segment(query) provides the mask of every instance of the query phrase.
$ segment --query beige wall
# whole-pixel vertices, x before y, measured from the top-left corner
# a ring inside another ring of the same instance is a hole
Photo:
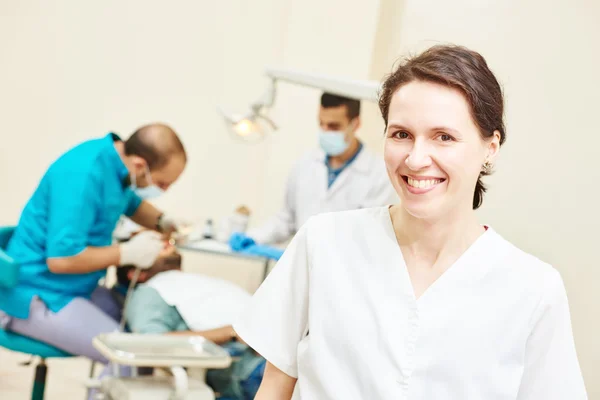
[[[552,264],[561,272],[568,291],[578,352],[591,399],[600,399],[600,383],[597,378],[600,365],[600,290],[600,271],[597,260],[600,197],[596,184],[600,179],[597,161],[593,160],[600,145],[600,135],[598,131],[598,91],[600,87],[600,54],[597,41],[600,36],[600,6],[598,2],[576,0],[549,2],[539,0],[523,1],[480,1],[460,0],[449,2],[430,0],[405,0],[402,7],[396,7],[393,28],[383,24],[379,30],[391,32],[387,54],[381,55],[377,61],[387,67],[401,53],[418,50],[439,42],[452,42],[468,46],[481,52],[504,85],[507,103],[507,142],[502,150],[496,173],[489,181],[490,190],[480,214],[482,219],[519,246]]]
[[[127,136],[140,124],[158,120],[168,122],[180,133],[189,153],[189,165],[181,179],[157,205],[202,222],[206,217],[221,218],[242,202],[254,210],[254,223],[262,221],[282,205],[284,181],[292,161],[317,143],[316,120],[319,91],[286,84],[280,85],[276,105],[271,114],[281,129],[264,143],[248,146],[232,139],[216,109],[218,104],[233,110],[243,110],[263,92],[266,82],[263,71],[264,65],[274,65],[330,74],[337,73],[359,79],[368,78],[379,1],[354,1],[351,8],[345,0],[324,2],[315,0],[266,0],[258,1],[230,0],[207,3],[191,1],[173,3],[139,0],[92,3],[73,0],[48,3],[38,0],[26,2],[0,2],[0,114],[2,118],[0,157],[0,180],[6,189],[0,209],[0,224],[13,223],[48,165],[65,150],[77,143],[113,130]],[[186,268],[199,268],[204,272],[228,278],[253,291],[259,282],[261,265],[189,254],[185,256]],[[368,141],[371,137],[368,122],[361,135]]]
[[[118,1],[93,2],[36,0],[27,2],[0,2],[0,112],[1,118],[0,177],[3,187],[0,223],[12,223],[50,161],[73,144],[115,129],[126,136],[141,123],[159,120],[172,124],[180,133],[190,153],[190,165],[180,181],[159,205],[198,219],[224,216],[240,203],[248,204],[260,221],[280,207],[287,169],[301,152],[316,145],[316,113],[319,91],[282,84],[272,116],[282,128],[261,145],[247,146],[230,139],[216,110],[217,103],[241,110],[264,89],[263,65],[270,64],[361,79],[380,79],[402,52],[419,50],[439,41],[460,43],[482,51],[506,88],[508,137],[480,217],[518,245],[556,266],[562,273],[569,293],[577,344],[591,398],[600,398],[600,385],[593,375],[600,366],[600,323],[598,317],[600,271],[593,261],[599,222],[598,169],[591,159],[600,142],[596,121],[600,63],[596,40],[600,35],[598,2],[579,0],[554,2],[551,7],[541,0],[492,2],[415,0],[348,1],[342,0],[282,0],[198,2]],[[260,266],[214,258],[186,255],[186,266],[229,278],[252,290],[258,282]],[[375,104],[365,104],[361,137],[375,150],[381,147],[381,125]]]
[[[127,137],[138,125],[157,120],[168,122],[179,132],[188,150],[190,163],[181,180],[160,202],[166,208],[197,219],[226,214],[241,200],[253,207],[259,207],[264,185],[266,148],[262,146],[250,148],[230,139],[216,110],[217,102],[240,108],[263,89],[260,77],[264,63],[274,63],[280,59],[283,46],[281,34],[287,9],[285,2],[265,0],[251,6],[244,0],[215,1],[209,8],[205,2],[111,1],[95,3],[73,1],[0,2],[0,89],[0,113],[2,117],[2,146],[0,150],[0,180],[8,191],[3,191],[0,223],[13,223],[49,163],[67,149],[77,143],[113,130]],[[201,258],[193,256],[185,257],[190,266],[206,265],[208,272],[229,277],[251,290],[258,284],[260,267],[240,263],[232,265],[225,260]]]
[[[180,182],[164,200],[166,206],[175,204],[185,214],[213,215],[227,212],[242,198],[254,207],[262,189],[265,147],[249,148],[230,139],[216,110],[217,102],[240,108],[263,89],[260,77],[264,63],[278,61],[281,57],[284,1],[264,1],[252,6],[242,0],[216,2],[210,7],[192,1],[175,4],[141,1],[94,3],[74,1],[53,2],[1,3],[0,44],[3,60],[0,64],[0,77],[3,135],[9,140],[10,146],[2,146],[0,158],[3,182],[11,189],[8,199],[4,198],[0,219],[4,222],[12,221],[49,162],[74,143],[115,130],[126,136],[142,123],[159,120],[172,124],[181,135],[190,153],[190,164]]]

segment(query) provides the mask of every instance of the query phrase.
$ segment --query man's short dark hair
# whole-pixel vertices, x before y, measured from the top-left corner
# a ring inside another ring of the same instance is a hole
[[[350,121],[351,120],[359,116],[360,112],[360,101],[353,99],[329,93],[326,92],[321,95],[321,106],[324,108],[329,108],[342,106],[346,106],[347,115]]]
[[[161,168],[167,164],[173,155],[179,154],[186,159],[186,155],[185,148],[175,132],[168,126],[161,124],[150,124],[142,127],[136,130],[124,143],[125,155],[136,155],[146,160],[150,169],[156,169]]]

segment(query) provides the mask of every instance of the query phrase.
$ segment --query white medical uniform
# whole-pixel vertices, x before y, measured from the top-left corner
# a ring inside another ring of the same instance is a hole
[[[249,231],[248,235],[260,244],[272,244],[287,241],[312,216],[324,212],[341,211],[389,205],[398,203],[398,197],[389,180],[382,156],[371,153],[367,148],[363,147],[356,159],[345,168],[336,179],[330,188],[328,188],[328,170],[325,162],[326,156],[322,150],[311,151],[295,164],[287,181],[283,208],[262,226]]]
[[[302,227],[273,271],[260,288],[234,328],[247,343],[283,372],[298,379],[292,399],[515,400],[580,400],[587,397],[574,345],[566,293],[559,273],[550,266],[513,246],[490,228],[417,300],[396,238],[387,207],[321,215],[313,218]]]

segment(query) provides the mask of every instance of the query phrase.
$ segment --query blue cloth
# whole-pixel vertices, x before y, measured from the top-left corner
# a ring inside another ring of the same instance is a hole
[[[232,250],[239,253],[259,256],[277,260],[283,255],[284,251],[278,248],[270,246],[256,244],[253,239],[241,233],[234,233],[230,238],[229,243]]]
[[[20,264],[18,285],[12,289],[0,289],[0,309],[12,316],[24,319],[28,318],[30,301],[36,294],[52,312],[58,312],[77,296],[89,299],[100,278],[104,276],[105,270],[83,274],[54,274],[48,270],[47,258],[75,256],[90,246],[99,247],[111,245],[113,231],[121,214],[134,215],[142,200],[129,189],[127,181],[129,173],[114,146],[114,141],[120,140],[115,134],[109,134],[103,138],[87,141],[69,150],[51,165],[23,210],[14,234],[8,245],[6,252]]]
[[[330,188],[333,184],[342,171],[355,160],[363,148],[363,144],[359,141],[359,147],[355,154],[340,167],[336,169],[332,168],[330,164],[330,158],[331,157],[327,156],[326,161],[327,170],[328,174],[328,188]]]

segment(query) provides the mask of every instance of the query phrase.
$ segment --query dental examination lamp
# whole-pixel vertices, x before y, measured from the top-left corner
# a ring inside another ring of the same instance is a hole
[[[267,67],[265,70],[266,74],[270,79],[268,88],[258,100],[250,105],[250,110],[244,114],[230,114],[220,107],[219,109],[228,126],[228,130],[238,139],[248,142],[257,142],[263,139],[268,131],[277,130],[277,126],[267,115],[267,111],[274,103],[276,95],[276,86],[278,81],[282,81],[303,86],[315,88],[330,93],[359,100],[377,102],[380,83],[376,81],[346,79],[341,77],[303,72],[294,70]]]

